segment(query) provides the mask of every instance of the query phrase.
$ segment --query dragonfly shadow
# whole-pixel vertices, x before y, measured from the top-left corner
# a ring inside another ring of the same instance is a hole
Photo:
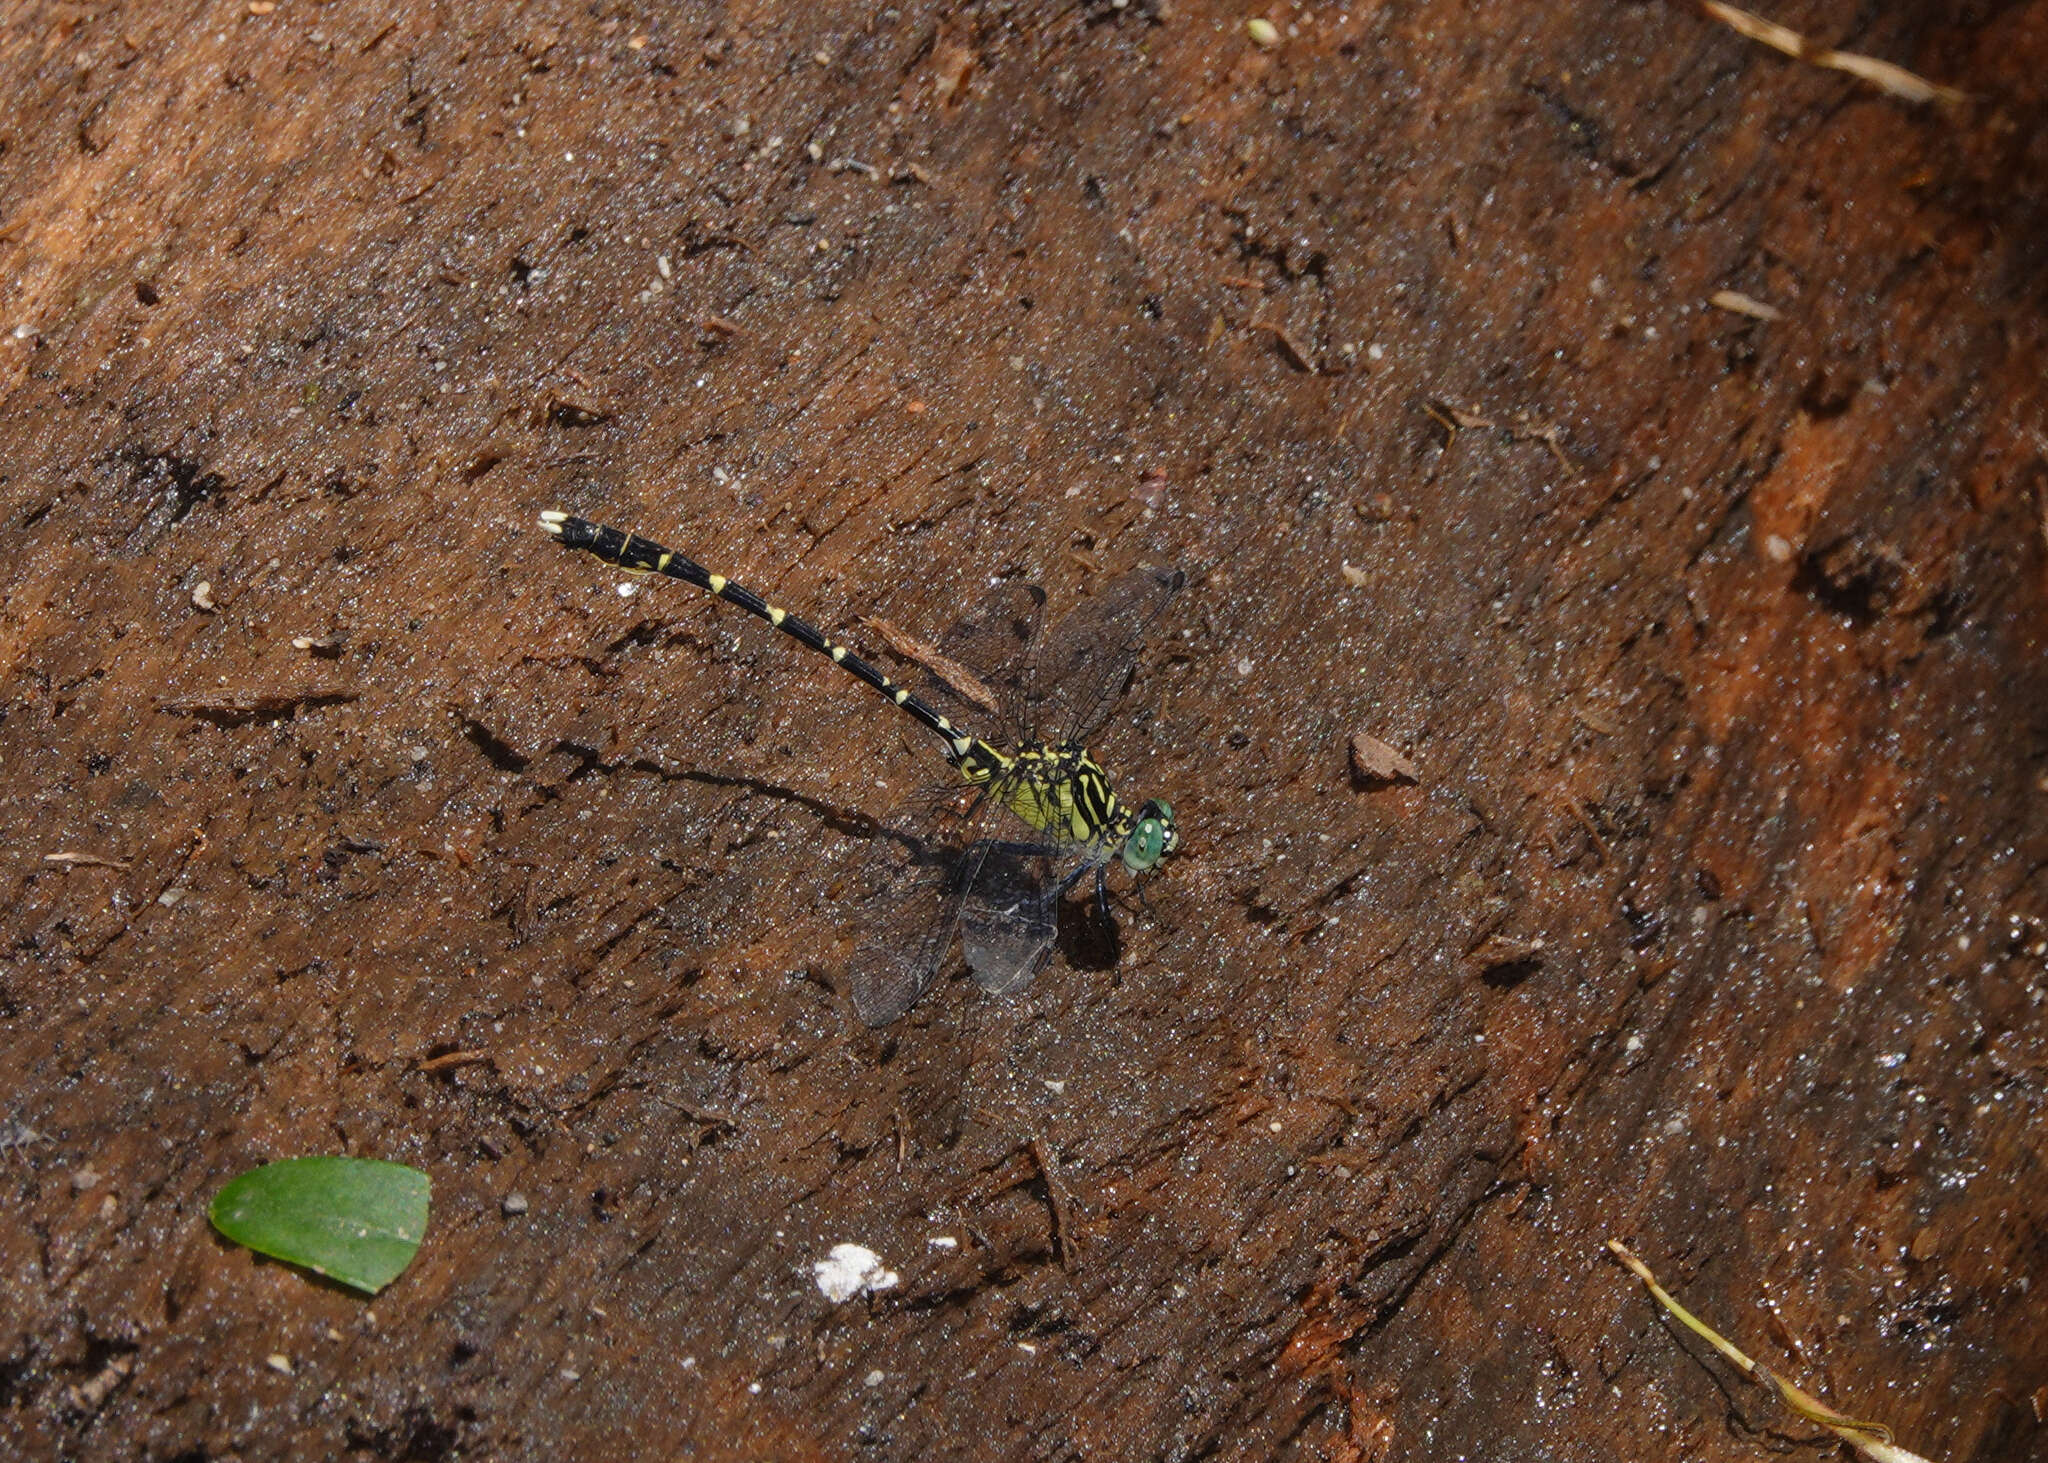
[[[1121,929],[1114,916],[1090,887],[1085,898],[1071,898],[1061,902],[1058,920],[1057,947],[1068,965],[1077,971],[1098,972],[1113,969],[1119,962],[1122,952]]]

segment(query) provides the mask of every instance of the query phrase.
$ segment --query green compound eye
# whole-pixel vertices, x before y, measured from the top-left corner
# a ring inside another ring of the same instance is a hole
[[[1177,840],[1171,806],[1153,799],[1143,806],[1139,820],[1123,846],[1120,857],[1127,870],[1133,873],[1144,873],[1155,867],[1164,855],[1173,848]]]

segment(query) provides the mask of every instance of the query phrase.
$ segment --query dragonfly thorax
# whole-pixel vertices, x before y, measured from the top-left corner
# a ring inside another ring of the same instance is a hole
[[[1062,844],[1088,847],[1102,863],[1116,858],[1133,874],[1149,872],[1177,846],[1177,830],[1171,805],[1151,799],[1134,809],[1118,799],[1108,775],[1082,744],[1072,743],[1053,745],[1027,740],[1008,755],[977,739],[955,759],[955,765],[967,783],[985,789],[1031,828]]]

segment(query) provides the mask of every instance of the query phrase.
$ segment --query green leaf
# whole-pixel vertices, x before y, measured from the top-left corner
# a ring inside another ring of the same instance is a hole
[[[231,1180],[214,1199],[208,1212],[212,1223],[227,1239],[373,1295],[405,1270],[421,1243],[429,1216],[430,1182],[426,1173],[397,1163],[341,1157],[306,1157],[273,1162]]]

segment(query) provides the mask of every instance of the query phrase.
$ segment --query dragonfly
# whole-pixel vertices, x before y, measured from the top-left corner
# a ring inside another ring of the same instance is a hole
[[[753,615],[834,663],[935,738],[952,778],[942,791],[915,797],[884,819],[857,883],[854,904],[860,936],[847,977],[855,1012],[870,1027],[889,1025],[915,1005],[942,972],[957,935],[975,983],[992,995],[1019,991],[1044,968],[1056,941],[1058,908],[1069,891],[1092,876],[1097,904],[1107,918],[1109,873],[1117,866],[1136,879],[1152,874],[1180,844],[1174,809],[1161,798],[1125,799],[1085,743],[1119,702],[1142,651],[1145,633],[1186,582],[1181,572],[1140,567],[1114,578],[1052,629],[1041,634],[1045,595],[1036,585],[1000,584],[928,657],[932,686],[921,693],[898,684],[844,644],[755,592],[646,537],[551,509],[539,524],[559,541],[627,572],[680,579]],[[974,707],[1003,724],[1000,741],[974,734],[932,703],[941,699]]]

